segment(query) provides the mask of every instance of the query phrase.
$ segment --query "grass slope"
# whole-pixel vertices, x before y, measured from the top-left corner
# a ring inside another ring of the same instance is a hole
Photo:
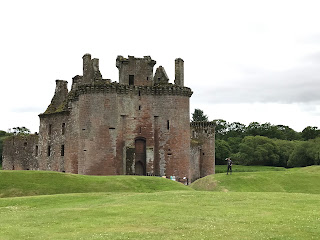
[[[251,172],[270,171],[286,171],[287,169],[282,167],[264,166],[249,166],[237,165],[233,165],[232,168],[234,172]],[[218,173],[226,173],[227,171],[227,165],[216,165],[215,168],[215,172]]]
[[[4,240],[19,239],[112,239],[173,239],[186,239],[190,240],[209,239],[318,239],[320,235],[320,230],[318,226],[320,218],[320,195],[316,194],[278,193],[257,193],[186,191],[166,191],[168,192],[142,193],[93,193],[38,196],[0,199],[0,239]]]
[[[129,176],[90,176],[43,171],[18,171],[0,171],[0,197],[11,197],[22,196],[43,195],[73,193],[98,192],[150,192],[161,191],[184,190],[193,190],[188,187],[174,181],[157,177]]]
[[[285,171],[272,171],[250,172],[236,172],[234,171],[232,175],[227,175],[223,173],[208,176],[200,179],[191,184],[191,187],[196,190],[213,191],[222,191],[226,192],[230,191],[235,192],[272,192],[305,193],[320,194],[320,166],[309,166],[311,167],[289,169]]]

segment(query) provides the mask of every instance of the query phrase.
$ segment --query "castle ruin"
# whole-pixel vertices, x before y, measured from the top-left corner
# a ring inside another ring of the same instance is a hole
[[[184,61],[179,58],[175,60],[175,78],[174,83],[169,83],[169,79],[164,68],[160,65],[153,74],[153,69],[156,62],[149,55],[141,58],[117,56],[116,65],[119,71],[119,82],[113,82],[109,79],[103,79],[99,69],[99,59],[91,58],[91,54],[84,54],[83,59],[83,76],[78,75],[73,78],[71,90],[68,90],[67,81],[56,80],[56,87],[54,95],[50,104],[44,113],[40,114],[40,126],[38,135],[20,136],[13,136],[4,142],[3,163],[3,170],[47,170],[89,175],[130,175],[175,176],[177,180],[188,179],[190,182],[215,172],[214,124],[209,122],[194,122],[190,124],[190,113],[189,100],[192,94],[191,89],[184,86]]]

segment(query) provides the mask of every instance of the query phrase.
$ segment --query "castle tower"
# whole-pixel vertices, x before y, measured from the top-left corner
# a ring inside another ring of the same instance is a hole
[[[116,60],[116,66],[119,70],[119,83],[122,84],[126,85],[145,86],[152,86],[153,84],[153,68],[156,63],[156,61],[152,60],[150,56],[146,56],[143,58],[136,58],[133,56],[128,56],[128,58],[124,58],[123,56],[118,56]]]
[[[192,122],[191,125],[191,138],[196,141],[198,142],[200,150],[199,155],[200,153],[199,160],[199,165],[200,177],[204,177],[215,173],[215,123],[211,122]]]

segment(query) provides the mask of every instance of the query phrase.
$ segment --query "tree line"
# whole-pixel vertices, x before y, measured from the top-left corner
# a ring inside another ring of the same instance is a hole
[[[215,143],[216,157],[216,164],[225,164],[225,158],[231,157],[234,163],[244,165],[260,165],[286,167],[300,167],[320,164],[320,130],[316,127],[312,126],[308,126],[301,132],[297,132],[288,126],[282,125],[273,125],[270,123],[265,123],[261,124],[257,122],[253,122],[247,125],[237,122],[230,123],[221,119],[214,120],[216,127],[216,139]],[[208,117],[200,109],[196,109],[192,115],[192,121],[208,121]]]

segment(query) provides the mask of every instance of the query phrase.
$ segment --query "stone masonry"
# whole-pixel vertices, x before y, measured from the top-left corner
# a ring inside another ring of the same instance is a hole
[[[10,138],[4,143],[3,168],[7,170],[17,169],[28,170],[47,170],[90,175],[136,175],[175,176],[177,180],[187,178],[191,182],[198,178],[214,173],[214,125],[210,123],[190,123],[189,100],[192,94],[191,89],[184,86],[184,61],[179,58],[175,60],[175,77],[174,84],[170,83],[164,67],[159,66],[154,75],[153,68],[156,63],[149,55],[141,58],[117,56],[116,65],[119,71],[119,82],[113,82],[109,79],[103,79],[99,69],[99,59],[91,59],[91,54],[84,54],[83,59],[83,76],[78,75],[73,78],[71,90],[67,89],[67,81],[56,80],[56,86],[55,93],[50,104],[45,112],[39,115],[40,119],[39,135],[30,135],[21,139],[14,139]]]

